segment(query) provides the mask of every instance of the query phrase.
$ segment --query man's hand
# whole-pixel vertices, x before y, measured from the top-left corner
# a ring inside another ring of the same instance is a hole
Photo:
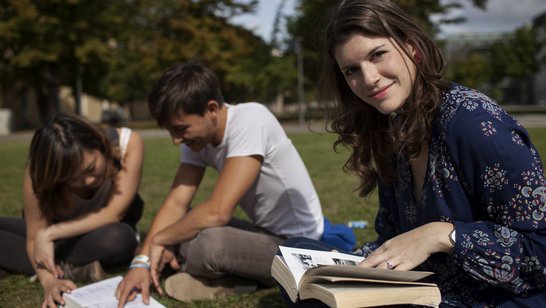
[[[449,240],[449,234],[453,228],[452,223],[440,222],[433,222],[419,227],[405,233],[399,235],[387,241],[381,246],[373,252],[363,261],[358,265],[364,267],[372,267],[402,270],[411,270],[428,259],[431,254],[438,252],[449,252],[452,246]]]
[[[64,306],[65,303],[61,293],[68,293],[72,290],[78,288],[72,281],[68,280],[59,279],[51,275],[45,277],[42,274],[41,280],[42,286],[44,290],[44,301],[41,307],[44,308],[57,308],[59,304]]]
[[[141,292],[143,301],[145,304],[149,304],[149,290],[151,282],[151,278],[150,271],[145,268],[134,268],[130,269],[118,286],[116,290],[115,295],[118,300],[118,308],[122,308],[126,303],[134,300],[139,291]]]
[[[168,248],[164,246],[152,243],[150,250],[150,271],[154,285],[157,291],[161,295],[163,295],[163,291],[160,284],[160,275],[164,268],[166,264],[169,264],[171,268],[177,270],[181,268],[177,261],[174,253],[171,248]]]

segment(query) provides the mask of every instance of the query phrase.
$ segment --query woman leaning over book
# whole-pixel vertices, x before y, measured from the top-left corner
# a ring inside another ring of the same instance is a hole
[[[445,65],[439,49],[417,23],[391,1],[361,0],[346,0],[339,3],[330,16],[325,33],[322,87],[325,91],[323,99],[329,103],[331,129],[339,136],[334,146],[343,145],[352,150],[344,168],[357,174],[360,179],[359,193],[361,197],[369,196],[377,187],[380,205],[375,224],[378,240],[364,245],[357,251],[367,258],[359,266],[408,270],[423,270],[436,272],[435,279],[441,291],[443,305],[466,306],[512,306],[539,307],[546,306],[546,186],[542,162],[525,129],[490,98],[480,92],[443,79],[441,74]],[[287,245],[305,248],[308,244],[293,238]]]
[[[36,131],[32,140],[23,185],[24,219],[0,218],[0,247],[4,247],[0,259],[0,268],[15,273],[36,274],[44,290],[44,302],[42,307],[55,307],[63,302],[61,294],[76,287],[73,281],[94,281],[102,279],[102,267],[127,265],[133,256],[137,243],[135,226],[141,215],[143,203],[137,192],[140,184],[143,160],[143,142],[140,136],[127,128],[113,128],[101,129],[79,116],[63,114],[57,114]]]

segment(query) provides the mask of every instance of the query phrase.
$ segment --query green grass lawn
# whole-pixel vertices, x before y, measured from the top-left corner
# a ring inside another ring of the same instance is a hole
[[[365,200],[359,199],[354,191],[358,183],[355,177],[340,170],[347,157],[347,152],[335,153],[332,149],[333,135],[314,133],[294,133],[289,135],[305,162],[320,197],[325,215],[334,223],[343,223],[349,220],[363,219],[370,221],[370,226],[362,230],[356,230],[358,242],[374,240],[373,222],[377,206],[377,199],[375,195]],[[178,164],[179,154],[178,148],[173,146],[168,138],[151,138],[145,140],[146,147],[144,173],[140,192],[146,203],[144,214],[139,224],[139,229],[143,231],[147,230],[156,211],[167,193]],[[26,141],[0,142],[0,161],[2,165],[0,169],[0,215],[7,216],[20,217],[22,205],[21,190],[21,183],[28,145]],[[27,277],[20,275],[12,275],[0,280],[0,307],[39,307],[42,302],[42,291],[39,283],[30,283]],[[157,298],[168,307],[284,307],[277,289],[266,289],[251,294],[215,301],[201,302],[187,305],[165,298]],[[544,159],[546,155],[546,128],[534,128],[529,130],[532,139]],[[203,200],[212,189],[216,176],[214,172],[207,172],[203,183],[195,202]],[[244,218],[244,213],[237,211],[236,216]],[[124,274],[120,272],[111,274]]]

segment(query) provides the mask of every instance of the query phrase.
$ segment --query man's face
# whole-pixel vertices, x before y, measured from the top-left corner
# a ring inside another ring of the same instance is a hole
[[[174,145],[184,144],[189,147],[192,151],[197,152],[203,149],[208,143],[212,143],[216,131],[215,118],[211,111],[207,110],[204,115],[192,114],[187,114],[180,109],[172,117],[168,130]]]

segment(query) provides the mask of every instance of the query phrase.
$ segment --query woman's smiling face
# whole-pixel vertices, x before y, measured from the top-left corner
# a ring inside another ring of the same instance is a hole
[[[414,49],[409,43],[401,47],[391,39],[384,37],[375,37],[354,33],[345,41],[336,47],[334,55],[338,65],[347,83],[354,94],[383,114],[389,114],[398,110],[410,95],[415,78],[416,66],[401,48],[406,48],[409,54],[414,54]]]

